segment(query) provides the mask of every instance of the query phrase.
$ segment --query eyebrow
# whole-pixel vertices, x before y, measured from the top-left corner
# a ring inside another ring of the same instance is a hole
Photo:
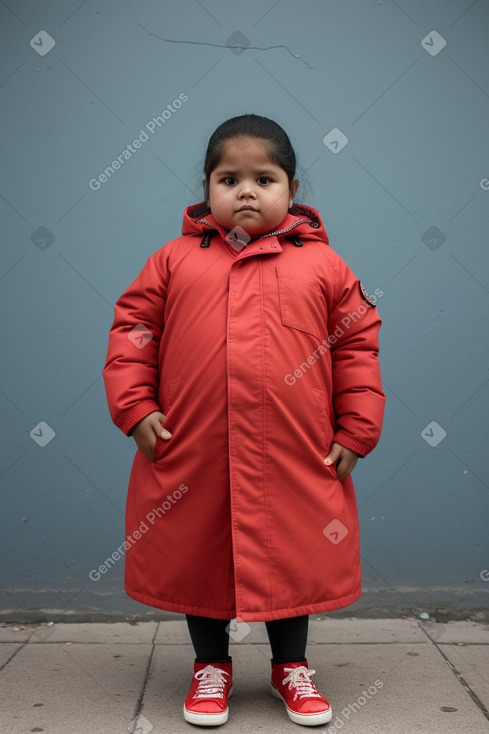
[[[237,172],[236,171],[228,170],[222,170],[216,169],[218,170],[215,170],[216,175],[220,175],[235,176]],[[265,169],[263,170],[259,170],[255,171],[255,175],[260,175],[258,176],[267,175],[275,175],[276,173],[277,172],[269,169]]]

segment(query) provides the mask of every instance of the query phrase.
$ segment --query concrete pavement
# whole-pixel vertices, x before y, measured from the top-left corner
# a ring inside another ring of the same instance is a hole
[[[264,732],[283,734],[310,730],[327,734],[420,734],[489,733],[489,624],[455,621],[442,624],[413,618],[391,619],[319,619],[311,616],[308,651],[309,667],[317,671],[313,678],[319,690],[327,696],[333,708],[333,719],[327,726],[300,727],[289,720],[282,703],[269,693],[270,652],[264,623],[240,625],[230,634],[234,673],[234,693],[230,700],[229,722],[217,729],[225,734]],[[193,726],[183,721],[182,708],[189,684],[194,659],[185,621],[153,621],[136,623],[62,623],[0,626],[0,731],[10,734],[45,732],[49,734],[176,734],[203,731],[210,728]]]

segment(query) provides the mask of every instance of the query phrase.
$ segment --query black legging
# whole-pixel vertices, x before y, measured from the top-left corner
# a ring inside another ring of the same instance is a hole
[[[309,619],[308,615],[295,617],[265,622],[271,648],[274,663],[299,662],[305,661]],[[196,662],[204,663],[223,662],[230,662],[229,649],[229,636],[225,629],[230,621],[190,615],[186,615],[189,632],[196,655]]]

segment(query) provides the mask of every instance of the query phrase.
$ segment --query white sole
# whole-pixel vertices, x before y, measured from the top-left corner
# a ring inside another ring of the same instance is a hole
[[[290,709],[280,693],[272,683],[270,689],[273,696],[281,700],[284,704],[290,719],[296,724],[308,726],[314,726],[327,723],[331,720],[333,715],[331,707],[326,711],[314,714],[298,714]]]
[[[183,714],[185,721],[192,724],[202,726],[217,726],[226,723],[228,719],[229,711],[228,707],[224,712],[217,714],[202,714],[187,710],[184,705],[183,710]],[[231,696],[233,689],[231,688],[227,697]]]

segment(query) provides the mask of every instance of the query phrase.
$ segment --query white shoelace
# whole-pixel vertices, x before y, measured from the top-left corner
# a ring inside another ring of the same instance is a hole
[[[313,697],[321,697],[314,684],[311,680],[309,676],[315,674],[316,670],[308,670],[304,665],[296,668],[291,668],[285,667],[284,671],[290,673],[287,677],[283,679],[282,684],[288,683],[289,690],[295,689],[294,700],[298,697],[300,698]]]
[[[223,698],[223,689],[227,682],[224,676],[229,676],[229,673],[211,665],[207,665],[205,668],[197,672],[194,676],[199,682],[196,692],[192,698]]]

